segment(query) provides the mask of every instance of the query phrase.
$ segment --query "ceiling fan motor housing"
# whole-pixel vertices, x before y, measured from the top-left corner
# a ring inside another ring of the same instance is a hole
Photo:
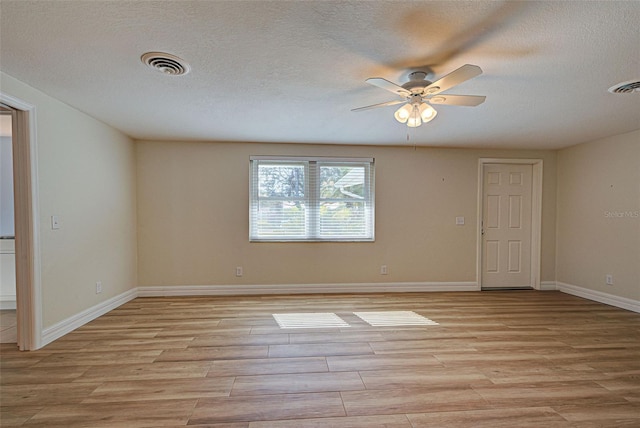
[[[421,93],[412,93],[409,98],[409,104],[416,105],[418,105],[422,103],[423,102],[423,98]]]
[[[427,75],[425,72],[417,71],[413,72],[409,75],[410,80],[402,85],[402,89],[403,88],[409,91],[413,94],[419,94],[423,93],[424,89],[432,83],[425,79]]]

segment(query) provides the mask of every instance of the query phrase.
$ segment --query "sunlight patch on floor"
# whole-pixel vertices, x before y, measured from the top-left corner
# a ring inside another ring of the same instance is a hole
[[[287,314],[272,314],[277,323],[282,328],[338,328],[349,327],[351,326],[334,313],[289,313]]]
[[[439,324],[412,311],[384,311],[382,312],[354,312],[355,315],[372,326],[394,326],[417,325],[439,325]]]

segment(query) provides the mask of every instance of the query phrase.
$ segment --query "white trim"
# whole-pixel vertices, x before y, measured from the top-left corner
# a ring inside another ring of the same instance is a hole
[[[478,167],[478,190],[477,213],[477,236],[476,279],[479,291],[482,287],[482,257],[483,247],[482,242],[483,198],[484,190],[483,186],[484,182],[484,164],[519,164],[532,165],[532,214],[531,223],[532,227],[531,232],[531,274],[530,283],[533,288],[537,290],[541,290],[540,274],[541,270],[541,245],[542,211],[543,175],[543,159],[496,158],[479,158]]]
[[[540,286],[540,290],[543,291],[553,291],[557,290],[557,286],[555,281],[541,281]]]
[[[372,293],[383,292],[387,293],[400,292],[471,291],[477,291],[477,284],[473,282],[403,282],[401,283],[376,283],[332,284],[289,284],[267,285],[207,285],[149,286],[141,286],[137,289],[139,297],[188,296],[264,295],[273,294],[318,294],[341,293]]]
[[[582,287],[561,282],[557,282],[557,289],[562,292],[609,305],[635,312],[640,313],[640,301],[610,294]]]
[[[21,236],[16,243],[16,273],[17,339],[19,350],[36,350],[42,346],[41,263],[39,217],[37,139],[36,106],[0,91],[0,102],[15,110],[13,134],[14,160],[14,208],[16,212],[16,236]]]
[[[307,162],[307,161],[339,163],[339,162],[354,163],[374,163],[375,158],[355,157],[334,157],[326,156],[328,157],[308,156],[288,156],[266,155],[261,155],[257,156],[250,156],[250,161],[256,160],[293,161]]]
[[[134,299],[139,295],[136,287],[123,293],[98,304],[53,325],[43,330],[42,341],[42,347],[65,335],[91,321],[124,304]]]
[[[0,295],[0,310],[15,310],[16,308],[16,296],[14,295],[6,295],[4,296]]]

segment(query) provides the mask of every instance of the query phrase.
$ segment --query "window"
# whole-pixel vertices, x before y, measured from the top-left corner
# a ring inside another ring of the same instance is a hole
[[[364,159],[342,158],[297,158],[251,157],[250,199],[250,241],[374,241],[374,159]]]

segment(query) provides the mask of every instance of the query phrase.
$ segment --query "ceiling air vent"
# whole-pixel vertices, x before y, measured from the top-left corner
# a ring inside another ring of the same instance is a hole
[[[627,93],[640,92],[640,80],[632,80],[630,81],[624,82],[617,84],[613,86],[608,89],[609,92],[618,94],[621,93]]]
[[[159,52],[148,52],[141,56],[142,62],[155,70],[167,75],[178,76],[187,74],[190,70],[190,66],[182,59],[171,54]]]

